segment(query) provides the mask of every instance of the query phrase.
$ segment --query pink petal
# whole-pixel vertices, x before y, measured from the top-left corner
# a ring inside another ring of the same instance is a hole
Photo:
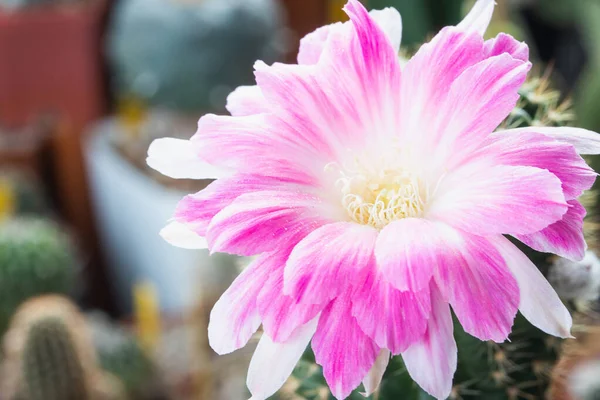
[[[449,396],[452,389],[452,379],[457,366],[457,347],[453,335],[453,326],[451,314],[448,306],[441,296],[436,287],[432,282],[431,291],[432,314],[428,322],[427,330],[421,341],[414,344],[402,354],[405,365],[412,378],[427,392],[438,399],[445,399]]]
[[[295,329],[305,324],[316,316],[324,307],[316,305],[299,303],[290,296],[283,294],[283,267],[287,258],[281,258],[281,264],[282,268],[270,275],[259,295],[257,301],[259,312],[262,318],[263,328],[266,333],[276,342],[286,342]]]
[[[363,282],[374,261],[373,251],[378,232],[374,228],[349,222],[338,222],[322,226],[306,236],[293,250],[285,267],[284,284],[284,292],[303,302],[315,304],[323,304],[339,295],[349,286]]]
[[[401,105],[400,132],[404,145],[411,148],[418,158],[430,158],[430,169],[440,175],[446,171],[451,170],[480,145],[485,138],[500,124],[513,109],[519,97],[518,90],[532,64],[516,59],[506,53],[491,57],[486,57],[482,36],[474,32],[466,33],[456,28],[447,27],[443,29],[431,42],[423,46],[404,68],[401,92]]]
[[[301,39],[298,57],[298,64],[303,64],[307,65],[316,64],[319,60],[331,31],[349,29],[351,24],[347,22],[345,23],[337,23],[321,27]],[[386,35],[396,53],[399,52],[402,32],[402,21],[399,13],[395,8],[389,7],[382,10],[372,10],[369,14],[373,20]]]
[[[207,163],[201,159],[193,145],[187,140],[171,138],[161,138],[153,141],[148,150],[147,164],[152,168],[166,176],[177,179],[214,179],[225,175],[224,170],[216,167]]]
[[[438,110],[445,105],[452,84],[461,73],[484,58],[482,37],[476,33],[467,34],[456,28],[447,27],[441,30],[430,42],[423,45],[404,67],[401,91],[401,131],[404,140],[426,140],[420,136],[432,138],[437,134],[436,122]],[[414,132],[421,132],[415,136]]]
[[[192,230],[185,224],[175,221],[170,223],[164,228],[161,230],[160,235],[169,243],[177,247],[188,249],[206,249],[208,246],[206,239]]]
[[[291,65],[275,64],[270,67],[260,63],[256,63],[256,80],[264,95],[274,107],[273,111],[286,125],[297,128],[296,138],[303,141],[303,147],[312,147],[314,153],[323,155],[327,162],[338,161],[347,149],[362,147],[368,138],[364,133],[384,134],[393,130],[398,118],[400,76],[401,72],[397,54],[384,33],[359,2],[351,0],[345,8],[353,23],[346,29],[331,29],[318,63],[314,65]]]
[[[358,0],[349,0],[343,8],[350,18],[358,39],[358,46],[353,49],[362,53],[362,57],[363,65],[356,63],[355,67],[360,69],[364,68],[365,73],[375,79],[379,78],[394,79],[393,75],[398,73],[398,49],[393,47],[386,34]],[[386,68],[390,76],[376,76],[383,72],[380,68]],[[395,21],[399,21],[399,14],[396,13]],[[387,11],[393,13],[394,9],[388,7]],[[381,80],[380,84],[385,84]]]
[[[388,7],[381,10],[373,10],[368,13],[373,20],[385,34],[396,53],[400,51],[401,40],[402,36],[402,21],[400,13],[394,7]]]
[[[440,237],[438,228],[435,223],[423,219],[407,218],[388,224],[381,232],[377,240],[375,251],[378,267],[387,281],[397,289],[403,291],[418,291],[429,287],[429,282],[437,265],[442,262],[445,256],[444,252],[445,248],[444,244]]]
[[[600,154],[600,134],[586,129],[571,127],[527,127],[496,132],[498,135],[505,134],[520,134],[526,132],[533,132],[546,135],[558,141],[564,142],[573,145],[579,154]]]
[[[289,339],[283,343],[274,342],[267,334],[263,334],[251,360],[248,372],[247,385],[252,395],[251,400],[265,400],[277,392],[289,377],[305,350],[314,334],[317,326],[318,318],[316,318],[297,329]]]
[[[496,165],[492,167],[475,163],[471,163],[458,170],[448,174],[441,182],[438,187],[426,216],[429,219],[439,220],[467,232],[480,235],[497,234],[526,234],[536,232],[561,219],[568,209],[562,190],[560,180],[553,174],[548,171],[532,167]]]
[[[445,298],[449,301],[465,331],[482,340],[493,340],[497,342],[503,342],[510,332],[519,302],[519,290],[516,280],[508,269],[504,260],[501,255],[487,239],[463,233],[455,237],[454,247],[459,249],[461,257],[452,259],[449,263],[437,269],[435,280]]]
[[[255,75],[258,84],[267,99],[273,104],[279,106],[273,110],[289,131],[295,128],[294,135],[300,146],[310,149],[316,154],[322,154],[323,158],[322,166],[335,158],[335,143],[331,141],[338,135],[345,135],[348,128],[345,124],[347,120],[354,120],[353,115],[344,116],[343,112],[335,101],[337,97],[324,91],[324,87],[318,80],[318,75],[314,66],[290,65],[276,63],[271,66],[258,62],[255,65]],[[340,131],[336,130],[338,126],[347,129]],[[341,136],[340,141],[348,137]],[[295,96],[289,96],[292,92]]]
[[[316,196],[300,192],[273,191],[251,192],[240,196],[231,204],[219,212],[211,221],[207,231],[207,239],[211,253],[220,252],[249,256],[285,247],[292,246],[311,232],[327,222],[324,216],[330,216],[320,205],[322,201]]]
[[[367,397],[374,393],[378,388],[380,384],[384,374],[387,368],[390,358],[390,351],[386,349],[382,349],[377,357],[374,364],[369,371],[367,375],[362,382],[365,389],[364,397]]]
[[[485,33],[491,21],[495,5],[495,0],[478,0],[467,15],[456,27],[462,30],[469,32],[476,32],[483,36]]]
[[[226,107],[232,116],[246,116],[256,114],[264,113],[269,111],[269,107],[259,87],[257,86],[240,86],[228,95]]]
[[[398,354],[420,339],[425,331],[431,307],[430,300],[429,287],[414,293],[410,291],[400,292],[386,282],[376,268],[373,268],[365,283],[355,290],[352,296],[352,313],[362,330],[366,334],[381,348],[387,348],[394,354]]]
[[[445,101],[441,106],[438,117],[437,136],[434,136],[434,142],[437,147],[437,157],[441,160],[452,160],[444,166],[449,169],[464,156],[480,146],[483,141],[510,113],[514,108],[519,98],[518,90],[524,82],[531,65],[516,59],[507,54],[502,54],[484,60],[466,69],[453,83]]]
[[[379,349],[368,336],[363,333],[350,312],[350,299],[346,297],[338,297],[325,309],[321,315],[317,329],[312,341],[312,345],[317,363],[323,366],[323,373],[333,395],[340,400],[345,398],[358,386],[374,364],[379,353]]]
[[[520,295],[519,310],[532,324],[547,333],[558,337],[569,338],[572,324],[572,317],[554,290],[535,265],[515,246],[502,236],[497,236],[492,241],[504,258],[508,267],[516,279],[519,287]]]
[[[174,217],[177,221],[185,224],[192,230],[202,236],[206,236],[206,230],[211,220],[216,214],[229,205],[239,196],[246,193],[261,191],[278,190],[290,191],[308,189],[300,185],[296,185],[279,179],[255,175],[247,175],[239,174],[226,178],[219,179],[213,182],[200,192],[186,196],[179,202],[175,211]]]
[[[201,158],[213,165],[246,174],[278,177],[279,179],[310,184],[315,184],[315,173],[321,173],[323,165],[316,164],[314,159],[315,153],[310,153],[310,148],[294,139],[295,135],[289,128],[284,126],[274,117],[269,114],[258,114],[240,117],[222,116],[207,114],[199,120],[197,133],[192,137],[192,142]]]
[[[510,35],[505,33],[499,33],[495,38],[487,40],[484,44],[486,56],[491,57],[505,53],[507,53],[514,58],[524,61],[529,61],[529,48],[525,42],[519,42]]]
[[[495,133],[488,138],[486,146],[475,153],[472,158],[486,161],[492,164],[516,165],[530,166],[548,170],[560,179],[566,200],[573,199],[580,196],[584,191],[591,188],[597,175],[577,153],[572,145],[555,140],[547,136],[533,132],[522,132],[510,134]]]
[[[275,266],[272,265],[273,255],[265,254],[253,261],[240,275],[225,292],[217,302],[211,311],[208,332],[209,344],[217,354],[225,354],[230,353],[244,346],[261,324],[261,320],[256,303],[256,298],[263,287],[265,281]]]
[[[576,261],[583,259],[587,246],[584,238],[583,229],[583,220],[586,214],[585,208],[576,200],[572,200],[567,203],[571,206],[561,220],[538,232],[525,235],[515,235],[515,237],[530,247],[540,252],[551,253]]]

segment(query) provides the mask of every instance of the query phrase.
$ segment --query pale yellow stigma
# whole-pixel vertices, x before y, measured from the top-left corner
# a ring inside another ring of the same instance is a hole
[[[351,220],[360,224],[368,225],[380,229],[393,221],[411,217],[420,217],[424,210],[427,193],[420,181],[412,174],[399,170],[382,170],[377,173],[354,173],[350,176],[343,173],[336,183],[342,194],[342,205],[346,210]]]

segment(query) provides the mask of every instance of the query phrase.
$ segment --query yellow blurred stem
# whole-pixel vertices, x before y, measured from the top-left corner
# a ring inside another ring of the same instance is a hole
[[[346,14],[342,9],[345,4],[346,4],[347,0],[327,0],[327,18],[329,23],[333,23],[348,20],[348,16]]]
[[[10,181],[4,179],[0,179],[0,221],[4,220],[13,215],[16,209],[16,201],[14,188]]]
[[[146,281],[135,284],[134,290],[134,298],[135,316],[138,336],[145,349],[151,353],[155,350],[160,340],[161,326],[158,296],[154,284],[150,282]]]
[[[119,120],[128,138],[134,140],[138,138],[140,134],[140,129],[147,116],[147,105],[140,99],[133,96],[125,97],[120,100],[118,106],[118,112]]]

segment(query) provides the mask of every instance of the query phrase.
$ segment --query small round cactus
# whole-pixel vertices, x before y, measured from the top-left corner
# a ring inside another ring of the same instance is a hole
[[[9,320],[19,305],[24,301],[35,296],[52,293],[61,294],[71,294],[76,280],[76,269],[77,261],[73,245],[68,235],[56,224],[43,219],[29,218],[17,218],[0,223],[0,334],[6,330]]]

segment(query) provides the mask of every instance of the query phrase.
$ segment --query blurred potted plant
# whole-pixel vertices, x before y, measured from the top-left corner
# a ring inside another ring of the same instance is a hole
[[[231,262],[231,259],[219,259],[202,252],[198,253],[172,248],[157,234],[166,223],[182,194],[203,188],[208,182],[158,179],[145,165],[147,149],[153,138],[165,136],[189,137],[194,133],[197,117],[206,112],[218,112],[224,109],[226,95],[236,86],[252,83],[252,64],[258,58],[272,63],[282,54],[280,9],[276,0],[189,1],[181,0],[122,0],[116,7],[109,25],[107,51],[114,78],[113,89],[118,102],[118,116],[101,122],[93,129],[87,148],[87,162],[102,241],[107,253],[122,310],[130,313],[132,287],[139,281],[154,282],[162,311],[175,314],[193,305],[197,296],[197,283],[203,271],[212,270],[211,265]]]

